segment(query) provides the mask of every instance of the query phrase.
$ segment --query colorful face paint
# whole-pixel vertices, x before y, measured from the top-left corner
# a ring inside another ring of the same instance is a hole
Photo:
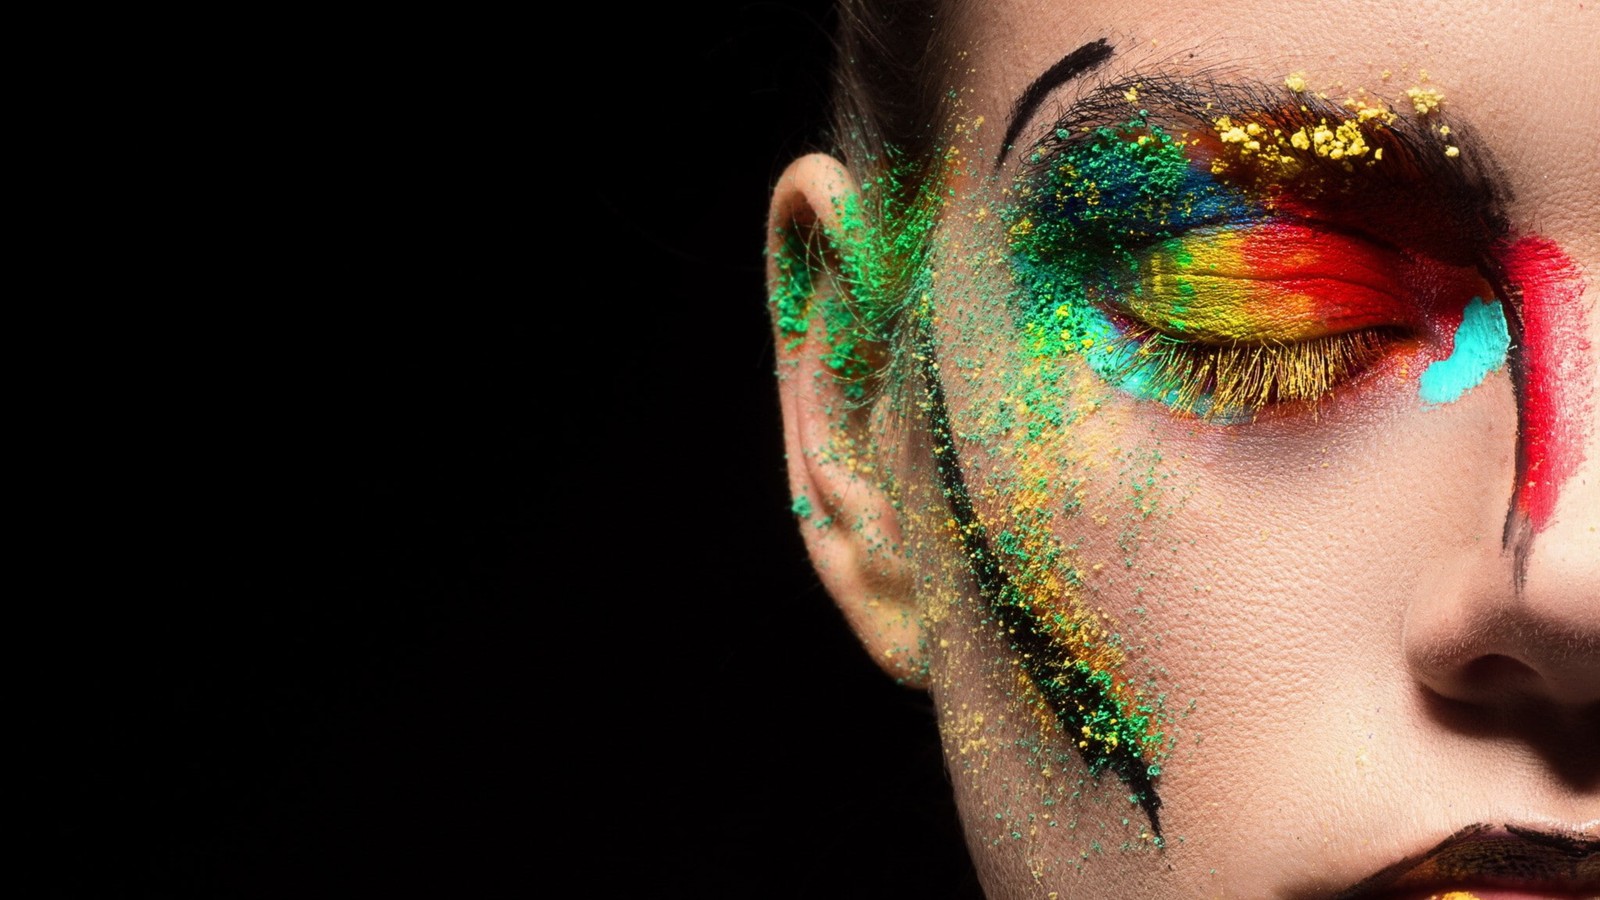
[[[1338,117],[1301,105],[1297,110],[1219,117],[1181,133],[1156,125],[1144,112],[1116,127],[1060,127],[1032,157],[1011,223],[1013,262],[1022,290],[1015,307],[1034,353],[1042,356],[1079,355],[1103,379],[1132,395],[1221,422],[1247,422],[1273,403],[1314,405],[1436,320],[1452,319],[1485,284],[1470,265],[1441,261],[1429,253],[1431,240],[1411,222],[1384,229],[1407,243],[1373,235],[1374,185],[1404,184],[1414,195],[1413,147],[1389,133],[1394,114],[1366,105]]]
[[[970,430],[955,428],[945,407],[939,349],[929,342],[909,351],[922,367],[893,376],[915,375],[924,392],[918,402],[936,446],[937,473],[947,510],[933,511],[977,581],[984,620],[996,623],[1020,663],[1012,691],[1048,737],[1036,743],[1039,770],[1064,772],[1080,766],[1092,780],[1108,774],[1125,787],[1117,793],[1149,819],[1149,829],[1134,826],[1145,844],[1161,845],[1160,800],[1155,785],[1170,744],[1161,702],[1151,685],[1128,676],[1122,640],[1109,616],[1082,603],[1075,559],[1053,530],[1060,512],[1049,502],[1060,460],[1027,455],[1049,435],[1058,436],[1068,417],[1048,373],[1009,384],[1022,427],[1014,461],[1018,469],[1032,474],[973,498],[955,435]],[[816,277],[821,241],[790,229],[781,235],[771,288],[774,322],[787,350],[794,351],[820,326],[821,346],[810,347],[852,400],[866,400],[872,349],[894,344],[894,334],[923,334],[929,323],[925,306],[935,274],[928,258],[930,234],[941,197],[937,184],[925,184],[907,200],[892,173],[863,196],[871,211],[852,201],[838,208],[840,228],[826,235],[837,295],[822,294]],[[973,176],[952,163],[943,173],[946,183]],[[802,495],[794,500],[795,515],[811,516],[812,500]],[[858,461],[830,446],[822,454]],[[896,380],[884,388],[905,387]]]
[[[1059,147],[1034,159],[1045,164],[1021,188],[1022,208],[1012,226],[1014,263],[1026,295],[1019,305],[1023,327],[1039,355],[1078,351],[1098,375],[1126,392],[1220,421],[1247,421],[1268,405],[1293,400],[1314,405],[1339,383],[1379,359],[1392,331],[1416,318],[1400,276],[1403,261],[1392,250],[1321,224],[1281,213],[1272,195],[1221,178],[1231,163],[1189,152],[1195,139],[1171,134],[1140,116],[1116,128],[1096,128],[1085,137],[1058,130]],[[1269,157],[1249,131],[1226,119],[1222,147],[1235,147],[1280,173],[1306,174],[1307,161],[1286,155],[1300,145],[1335,148],[1340,161],[1369,152],[1341,129],[1321,143],[1285,138]]]
[[[1500,301],[1485,302],[1475,297],[1464,310],[1461,323],[1456,331],[1450,357],[1431,363],[1422,374],[1419,385],[1419,396],[1427,405],[1452,402],[1482,382],[1490,373],[1503,367],[1510,344],[1510,336]]]
[[[971,562],[983,599],[1020,660],[1025,693],[1036,692],[1047,715],[1040,720],[1076,750],[1094,776],[1109,769],[1130,789],[1129,802],[1140,806],[1148,818],[1154,843],[1161,846],[1160,799],[1154,787],[1167,746],[1160,703],[1140,693],[1122,673],[1123,652],[1101,618],[1079,603],[1073,586],[1078,579],[1052,531],[1046,498],[1015,497],[1011,518],[985,521],[972,502],[951,435],[948,414],[931,346],[921,352],[928,372],[930,424],[934,434],[939,475],[951,508],[953,532]],[[1049,494],[1050,482],[1045,478],[1026,479],[1040,495]]]
[[[793,342],[820,333],[826,345],[806,348],[848,387],[834,409],[857,411],[874,385],[891,390],[887,447],[848,443],[861,432],[837,425],[823,457],[881,479],[909,538],[886,552],[919,556],[914,591],[929,639],[913,651],[928,657],[950,771],[975,794],[970,837],[1045,846],[1056,862],[1064,840],[1098,852],[1104,834],[1138,847],[1178,846],[1188,795],[1176,795],[1163,823],[1163,773],[1206,757],[1198,728],[1218,728],[1210,710],[1181,723],[1213,674],[1176,657],[1206,639],[1208,609],[1175,601],[1174,586],[1204,594],[1244,567],[1270,592],[1295,562],[1226,532],[1233,493],[1249,493],[1262,520],[1279,524],[1351,486],[1320,477],[1311,443],[1382,434],[1397,416],[1348,416],[1324,434],[1309,421],[1216,439],[1207,429],[1157,421],[1158,404],[1223,425],[1248,423],[1269,410],[1293,416],[1335,394],[1383,384],[1394,403],[1451,403],[1485,381],[1521,342],[1517,299],[1559,279],[1530,252],[1522,269],[1492,253],[1506,233],[1474,143],[1446,143],[1444,126],[1412,124],[1382,108],[1279,96],[1259,85],[1222,97],[1146,83],[1110,85],[1070,108],[1044,141],[1011,159],[1023,172],[1013,181],[963,141],[935,149],[945,168],[906,199],[884,203],[883,180],[865,185],[867,206],[842,205],[823,269],[844,292],[813,304],[819,284],[779,259],[774,290],[777,332]],[[1530,340],[1523,441],[1540,469],[1560,470],[1549,444],[1561,425],[1533,434],[1558,377],[1540,387]],[[1280,495],[1261,490],[1282,449],[1295,466]],[[1410,443],[1395,457],[1454,461],[1454,448]],[[818,251],[792,237],[784,257],[811,267]],[[820,519],[806,529],[867,530],[868,523]],[[1103,410],[1107,384],[1141,401]],[[1171,528],[1151,527],[1150,513],[1176,510]],[[1239,606],[1255,603],[1250,582],[1230,592]],[[1097,804],[1121,820],[1073,817]],[[1351,440],[1341,466],[1373,446]],[[799,496],[793,513],[812,517],[810,498]],[[1270,598],[1287,610],[1297,598],[1284,591]],[[1261,605],[1237,617],[1252,630]],[[1560,380],[1582,377],[1567,359]],[[1222,548],[1215,565],[1198,548]],[[1239,564],[1277,560],[1283,569]]]
[[[1156,245],[1141,263],[1140,276],[1122,305],[1136,318],[1163,332],[1210,343],[1241,341],[1292,343],[1359,329],[1390,326],[1414,317],[1401,297],[1403,288],[1394,275],[1404,264],[1395,253],[1365,241],[1298,222],[1280,222],[1242,228],[1198,229]]]
[[[1581,299],[1585,285],[1581,271],[1559,247],[1545,238],[1529,237],[1510,245],[1503,258],[1508,280],[1520,292],[1524,370],[1522,386],[1520,468],[1516,502],[1536,531],[1544,528],[1554,510],[1561,485],[1576,471],[1584,459],[1587,413],[1592,401],[1585,367],[1592,364],[1592,350],[1583,330]]]

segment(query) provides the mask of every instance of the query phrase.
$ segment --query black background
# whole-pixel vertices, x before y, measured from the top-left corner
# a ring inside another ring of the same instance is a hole
[[[147,300],[111,317],[56,370],[76,400],[52,413],[74,436],[42,443],[64,476],[42,479],[49,511],[33,528],[49,578],[32,603],[45,614],[21,639],[39,650],[36,741],[47,800],[42,826],[53,896],[358,897],[974,897],[975,887],[950,803],[929,700],[883,677],[854,641],[807,565],[786,494],[761,260],[766,193],[787,160],[816,144],[829,51],[825,2],[682,4],[572,25],[372,20],[298,24],[258,67],[219,90],[201,70],[183,75],[207,99],[166,120],[187,137],[150,154],[180,208],[126,261]],[[72,359],[99,368],[74,382]]]

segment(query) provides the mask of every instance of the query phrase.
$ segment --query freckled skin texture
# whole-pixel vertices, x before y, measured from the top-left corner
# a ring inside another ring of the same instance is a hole
[[[1211,69],[1273,83],[1303,72],[1309,89],[1341,96],[1363,87],[1394,101],[1426,73],[1446,112],[1470,124],[1507,177],[1510,237],[1537,234],[1555,243],[1585,276],[1577,317],[1590,347],[1571,346],[1565,428],[1577,462],[1520,563],[1503,541],[1519,444],[1515,376],[1504,366],[1453,402],[1431,407],[1418,400],[1417,377],[1449,349],[1424,340],[1341,387],[1312,415],[1270,413],[1242,426],[1207,423],[1105,386],[1076,359],[1060,364],[1066,404],[1090,410],[1074,423],[1027,443],[999,426],[1040,373],[1009,330],[1004,231],[981,209],[1000,202],[1019,152],[995,181],[964,180],[939,223],[933,329],[955,441],[979,517],[997,527],[1037,509],[1077,570],[1077,602],[1103,616],[1127,646],[1124,674],[1164,698],[1170,747],[1158,781],[1165,848],[1153,846],[1125,785],[1037,751],[1041,726],[946,531],[925,440],[877,457],[903,491],[893,503],[876,478],[817,460],[819,445],[884,428],[881,408],[848,412],[812,353],[780,343],[780,380],[792,483],[824,513],[865,527],[802,528],[822,578],[872,655],[889,671],[933,693],[969,847],[991,898],[1326,897],[1474,822],[1600,831],[1600,449],[1600,370],[1592,348],[1600,347],[1600,116],[1600,4],[1343,3],[1071,3],[994,0],[969,15],[967,69],[954,78],[966,119],[986,119],[961,147],[987,172],[1015,97],[1068,50],[1105,36],[1117,51],[1096,79],[1156,68],[1180,74]],[[828,220],[855,185],[836,163],[810,156],[788,170],[775,191],[773,221]],[[1017,145],[1023,148],[1082,87],[1074,82],[1045,102]]]

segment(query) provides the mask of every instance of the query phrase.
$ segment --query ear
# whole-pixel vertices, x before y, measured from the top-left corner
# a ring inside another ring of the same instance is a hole
[[[921,618],[917,610],[897,509],[873,432],[874,411],[860,400],[860,363],[866,355],[883,351],[845,327],[861,318],[840,260],[860,258],[864,226],[855,217],[847,224],[843,212],[859,208],[859,187],[844,166],[829,156],[809,155],[791,163],[774,188],[768,223],[768,296],[776,333],[779,388],[789,480],[800,527],[814,567],[854,632],[880,667],[903,683],[926,688]]]

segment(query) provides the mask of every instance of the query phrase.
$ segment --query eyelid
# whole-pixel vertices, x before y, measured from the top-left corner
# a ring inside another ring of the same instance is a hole
[[[1274,222],[1254,226],[1192,229],[1181,236],[1152,245],[1142,256],[1136,285],[1126,295],[1110,298],[1132,315],[1163,332],[1197,341],[1297,342],[1360,329],[1419,326],[1421,313],[1406,287],[1404,256],[1375,243],[1308,223]]]

